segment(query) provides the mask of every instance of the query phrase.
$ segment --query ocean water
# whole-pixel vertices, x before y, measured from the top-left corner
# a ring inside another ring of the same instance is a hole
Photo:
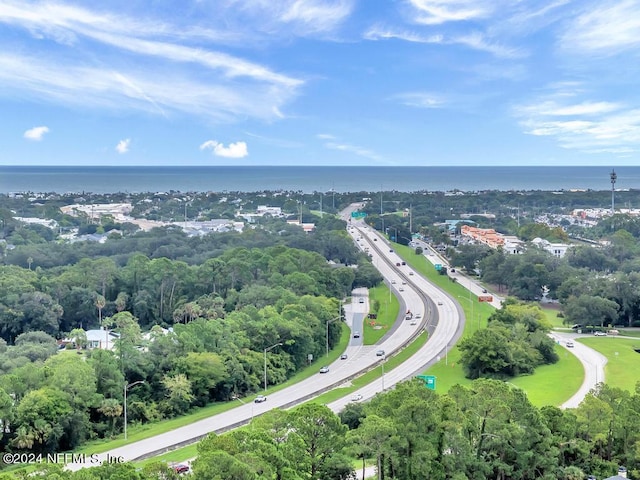
[[[60,166],[0,166],[0,193],[33,192],[81,193],[152,192],[176,192],[236,191],[251,192],[269,190],[301,191],[305,193],[318,192],[404,191],[408,192],[427,191],[536,190],[550,191],[580,189],[599,190],[611,190],[610,167],[512,167],[359,167],[279,166],[141,167],[96,166],[92,167]],[[615,170],[617,175],[616,189],[640,189],[640,167],[622,167]]]

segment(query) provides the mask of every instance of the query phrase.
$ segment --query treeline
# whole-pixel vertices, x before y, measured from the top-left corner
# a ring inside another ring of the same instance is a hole
[[[273,384],[282,382],[308,363],[308,356],[321,357],[326,347],[327,322],[341,314],[341,300],[357,281],[364,281],[359,269],[332,266],[319,254],[281,246],[260,249],[235,248],[196,267],[164,258],[150,259],[140,254],[133,255],[127,265],[118,269],[111,259],[86,259],[66,268],[32,271],[13,266],[1,267],[0,330],[12,346],[3,341],[0,350],[0,398],[4,398],[2,446],[10,450],[38,452],[57,451],[73,448],[87,439],[114,435],[122,430],[123,385],[142,381],[131,393],[128,417],[132,422],[147,422],[183,414],[194,407],[259,391],[263,381],[263,349],[282,342],[282,346],[269,352],[267,382]],[[88,339],[79,327],[103,327],[116,334],[114,352],[95,349],[86,353],[86,359],[67,351],[57,354],[56,337],[66,332],[72,346],[83,352]],[[340,323],[329,323],[329,346],[340,340]],[[155,325],[145,338],[141,332]],[[161,330],[161,326],[172,326],[172,331]]]
[[[73,350],[56,353],[56,340],[42,332],[25,333],[18,337],[14,346],[1,346],[2,367],[11,369],[0,378],[0,420],[3,426],[1,443],[6,451],[57,452],[76,447],[88,439],[113,436],[122,431],[124,385],[139,382],[128,394],[128,418],[130,422],[150,422],[187,413],[192,407],[243,396],[259,391],[263,385],[263,350],[278,343],[283,345],[271,350],[267,358],[267,381],[270,385],[282,382],[308,363],[307,356],[318,357],[324,355],[327,322],[337,316],[340,308],[336,300],[324,296],[300,295],[282,287],[264,287],[257,291],[238,292],[238,308],[225,313],[221,297],[205,296],[198,298],[185,313],[192,316],[173,326],[173,331],[165,332],[155,326],[147,340],[143,339],[137,319],[127,311],[117,313],[107,320],[119,334],[114,351],[95,349],[84,353],[80,350],[83,340],[77,331],[71,332],[80,356]],[[329,341],[332,346],[340,337],[340,324],[330,324]],[[258,294],[259,302],[252,301],[253,294]]]
[[[560,359],[554,350],[554,341],[546,335],[551,329],[541,309],[537,306],[520,302],[510,298],[504,301],[501,309],[494,311],[488,319],[488,328],[477,331],[471,336],[461,341],[458,346],[462,353],[461,359],[467,378],[476,379],[481,377],[498,378],[504,379],[525,374],[531,374],[537,366],[555,363]]]
[[[421,381],[406,382],[364,404],[350,404],[337,416],[324,406],[309,404],[290,411],[273,410],[252,421],[247,427],[219,436],[212,434],[198,445],[198,455],[187,478],[202,480],[347,480],[355,478],[354,463],[373,460],[378,470],[378,478],[402,480],[521,480],[530,479],[553,480],[581,480],[592,474],[599,479],[615,475],[620,465],[626,466],[632,479],[640,475],[640,457],[635,447],[640,441],[637,420],[640,416],[640,395],[601,385],[587,396],[581,405],[572,411],[549,406],[538,408],[531,405],[523,391],[500,381],[481,379],[467,386],[454,386],[445,396],[426,389]],[[109,478],[146,479],[168,479],[179,478],[165,465],[156,462],[137,472],[130,464],[112,465],[75,472],[64,472],[58,467],[44,466],[47,477],[68,480],[89,480]]]

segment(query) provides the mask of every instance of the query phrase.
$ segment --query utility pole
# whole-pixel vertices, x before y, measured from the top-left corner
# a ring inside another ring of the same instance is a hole
[[[610,175],[611,187],[611,214],[614,215],[615,209],[615,184],[617,179],[617,175],[613,169]]]
[[[412,226],[412,204],[410,204],[409,213],[409,231],[412,236],[413,231]]]

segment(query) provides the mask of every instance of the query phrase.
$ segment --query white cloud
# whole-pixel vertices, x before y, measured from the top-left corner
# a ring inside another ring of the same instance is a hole
[[[636,49],[640,44],[640,3],[636,0],[628,0],[594,3],[594,7],[574,19],[560,39],[561,46],[566,49],[585,53],[614,54],[630,49]]]
[[[298,22],[307,29],[314,31],[327,31],[332,30],[344,20],[351,12],[353,8],[353,0],[340,0],[332,2],[325,0],[295,0],[289,5],[280,17],[281,21],[286,22]]]
[[[445,99],[441,96],[436,94],[424,92],[410,92],[396,95],[392,98],[398,100],[405,105],[413,107],[430,109],[443,107],[446,103]]]
[[[290,29],[292,34],[305,37],[333,31],[350,15],[353,10],[355,0],[236,0],[230,3],[230,7],[225,13],[232,16],[240,11],[250,18],[259,19],[259,28],[272,35],[286,27]]]
[[[33,141],[42,141],[44,134],[49,133],[49,128],[45,126],[39,126],[30,129],[24,132],[24,138]]]
[[[201,41],[217,35],[191,27],[182,29],[159,22],[135,19],[122,15],[96,13],[86,9],[61,4],[29,3],[8,0],[0,3],[0,23],[23,28],[37,38],[52,39],[60,44],[55,61],[37,52],[30,55],[28,48],[15,55],[8,49],[0,53],[0,95],[13,95],[17,92],[28,92],[43,100],[93,107],[107,106],[142,109],[164,115],[176,110],[227,121],[236,118],[255,117],[268,120],[282,118],[282,107],[297,94],[297,89],[304,83],[300,80],[274,71],[263,65],[211,49]],[[102,46],[101,62],[88,62],[82,52],[88,41]],[[178,39],[182,43],[168,42],[167,38]]]
[[[119,141],[115,148],[118,153],[123,154],[127,153],[129,150],[130,145],[131,141],[130,139],[124,139],[120,141]]]
[[[568,149],[575,149],[590,153],[628,153],[632,151],[640,151],[640,109],[613,102],[584,100],[578,102],[576,97],[585,95],[578,84],[575,89],[561,90],[534,100],[528,104],[515,107],[514,113],[526,133],[535,136],[545,136],[555,138],[559,145]]]
[[[372,151],[362,147],[354,145],[343,143],[332,142],[328,142],[323,145],[329,149],[347,152],[363,157],[371,159],[377,161],[383,160],[381,156]]]
[[[383,27],[379,25],[375,25],[365,32],[363,36],[366,40],[396,39],[414,43],[450,45],[463,45],[475,50],[486,52],[500,58],[516,58],[526,56],[522,50],[508,47],[492,41],[485,35],[480,32],[473,32],[465,35],[447,36],[440,34],[423,35],[416,32]]]
[[[243,158],[248,156],[247,144],[241,141],[234,143],[230,143],[227,148],[221,143],[214,140],[209,140],[200,145],[200,150],[212,149],[214,155],[227,158]]]
[[[329,140],[333,140],[337,138],[334,135],[321,133],[316,135],[317,138],[320,139]]]
[[[453,21],[466,21],[486,17],[491,13],[491,7],[496,3],[483,0],[408,0],[417,13],[416,22],[428,25],[435,25]]]
[[[123,73],[109,69],[63,64],[24,55],[16,56],[0,53],[0,94],[8,95],[26,90],[32,95],[45,101],[95,108],[134,109],[165,115],[170,111],[179,111],[208,117],[218,121],[232,121],[239,117],[250,117],[268,120],[278,118],[273,109],[284,104],[293,96],[291,89],[267,83],[244,81],[225,82],[223,78],[218,82],[210,78],[194,79],[183,73],[157,68],[142,68]]]

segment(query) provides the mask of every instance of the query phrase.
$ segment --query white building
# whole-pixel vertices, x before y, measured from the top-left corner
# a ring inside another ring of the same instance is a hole
[[[546,240],[539,238],[535,238],[531,243],[547,251],[558,258],[563,258],[569,248],[571,248],[571,245],[559,243],[552,243]]]

